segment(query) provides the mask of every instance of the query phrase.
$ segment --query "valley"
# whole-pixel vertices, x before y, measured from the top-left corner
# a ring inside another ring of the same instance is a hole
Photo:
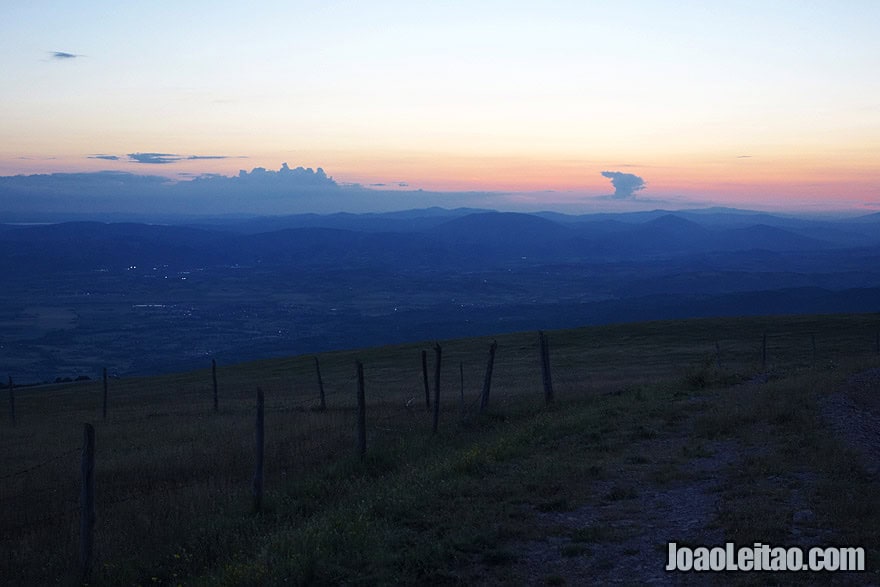
[[[856,219],[823,221],[730,212],[645,213],[575,217],[434,209],[382,215],[309,215],[186,225],[67,223],[23,227],[4,225],[0,231],[0,269],[5,277],[0,294],[0,345],[6,371],[18,382],[37,383],[66,377],[97,376],[104,367],[121,375],[165,373],[202,367],[213,358],[225,363],[367,346],[538,329],[695,317],[880,311],[880,220],[875,215]]]

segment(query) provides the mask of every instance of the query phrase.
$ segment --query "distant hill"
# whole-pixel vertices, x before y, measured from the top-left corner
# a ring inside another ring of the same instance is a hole
[[[817,239],[804,236],[776,227],[760,224],[743,228],[729,229],[720,234],[720,248],[727,250],[739,250],[762,249],[774,251],[789,251],[820,250],[832,247],[831,243]]]
[[[559,241],[573,236],[565,226],[547,219],[528,214],[504,212],[487,212],[472,214],[446,221],[430,230],[429,234],[447,241],[502,245],[513,245],[523,243],[534,243],[542,241]]]
[[[336,267],[349,265],[372,266],[411,267],[423,264],[448,265],[458,261],[455,255],[440,243],[429,241],[416,234],[405,232],[378,233],[328,228],[315,227],[288,229],[250,235],[237,236],[231,239],[235,244],[235,252],[231,257],[238,263],[251,265],[258,262],[265,265],[318,266]]]
[[[89,270],[104,267],[124,267],[139,265],[201,266],[207,264],[223,264],[231,252],[226,233],[185,227],[150,225],[130,223],[110,224],[91,222],[66,223],[19,228],[0,232],[0,265],[4,270],[17,272],[44,271]]]
[[[473,214],[447,221],[425,232],[426,237],[437,239],[470,255],[484,256],[500,262],[516,259],[570,259],[584,256],[586,248],[577,233],[568,226],[540,217],[528,214],[492,212]]]
[[[295,228],[327,228],[368,232],[420,232],[441,224],[450,219],[488,211],[465,208],[450,210],[439,208],[424,209],[385,213],[354,214],[350,213],[318,214],[304,214],[280,216],[262,217],[244,220],[226,222],[221,225],[222,229],[235,232],[250,234]],[[197,225],[206,228],[212,225]]]
[[[712,239],[712,234],[710,230],[694,222],[672,214],[667,214],[649,221],[635,228],[630,234],[634,241],[644,249],[655,248],[662,251],[700,251],[710,247]]]
[[[715,240],[712,231],[696,223],[672,214],[665,214],[639,224],[615,226],[615,230],[592,236],[594,250],[618,257],[646,256],[651,257],[685,253],[699,253],[715,249]]]
[[[875,212],[868,214],[862,215],[849,219],[850,222],[876,222],[880,223],[880,212]]]

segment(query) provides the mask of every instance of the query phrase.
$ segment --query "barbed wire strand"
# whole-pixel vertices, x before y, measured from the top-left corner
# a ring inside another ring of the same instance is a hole
[[[22,470],[0,477],[0,480],[5,480],[31,472],[77,452],[81,452],[82,448],[75,448],[50,458],[42,462]]]

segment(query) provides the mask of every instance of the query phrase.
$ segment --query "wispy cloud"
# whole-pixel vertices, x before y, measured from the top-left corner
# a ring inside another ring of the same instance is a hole
[[[409,187],[409,183],[404,181],[393,181],[395,182],[385,183],[383,182],[366,184],[367,187],[374,188],[383,188],[388,187],[395,188],[405,188]]]
[[[215,160],[228,159],[246,159],[246,156],[210,155],[183,155],[168,153],[157,153],[153,152],[143,153],[129,153],[127,156],[129,161],[138,163],[155,165],[158,164],[169,164],[181,161]],[[110,159],[110,156],[100,158]]]
[[[248,157],[244,156],[238,156],[216,155],[192,155],[185,158],[188,160],[208,160],[231,159],[244,159]]]
[[[225,176],[215,173],[206,173],[184,172],[179,172],[176,174],[180,177],[202,179],[224,178]]]
[[[54,51],[50,53],[51,58],[57,60],[68,60],[77,58],[82,56],[81,55],[68,52],[58,51]]]
[[[94,159],[99,159],[113,161],[117,161],[121,158],[116,155],[102,154],[95,154],[90,156],[87,158]]]
[[[179,161],[183,158],[177,154],[161,153],[131,153],[126,156],[130,159],[129,160],[137,163],[148,164],[169,164]]]

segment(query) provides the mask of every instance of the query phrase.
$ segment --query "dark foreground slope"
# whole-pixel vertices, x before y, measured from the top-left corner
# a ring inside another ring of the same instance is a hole
[[[535,332],[499,336],[488,412],[477,411],[490,339],[442,340],[438,433],[431,433],[432,413],[426,409],[419,351],[427,349],[429,372],[437,365],[430,342],[320,355],[327,410],[320,411],[314,357],[302,356],[218,368],[219,411],[213,412],[211,370],[110,381],[107,420],[101,419],[101,384],[87,383],[18,390],[16,424],[0,426],[0,501],[0,534],[4,555],[0,583],[11,585],[78,583],[79,461],[83,422],[93,422],[97,436],[95,549],[90,584],[600,584],[690,580],[665,574],[666,543],[860,546],[866,549],[867,573],[723,576],[726,584],[837,581],[843,584],[876,584],[880,567],[878,478],[865,436],[841,433],[842,413],[850,433],[880,419],[877,335],[880,318],[875,314],[695,320],[595,327],[548,332],[555,402],[545,405]],[[265,392],[265,490],[260,513],[253,513],[255,391]],[[364,362],[367,454],[362,460],[355,454],[355,360]]]

